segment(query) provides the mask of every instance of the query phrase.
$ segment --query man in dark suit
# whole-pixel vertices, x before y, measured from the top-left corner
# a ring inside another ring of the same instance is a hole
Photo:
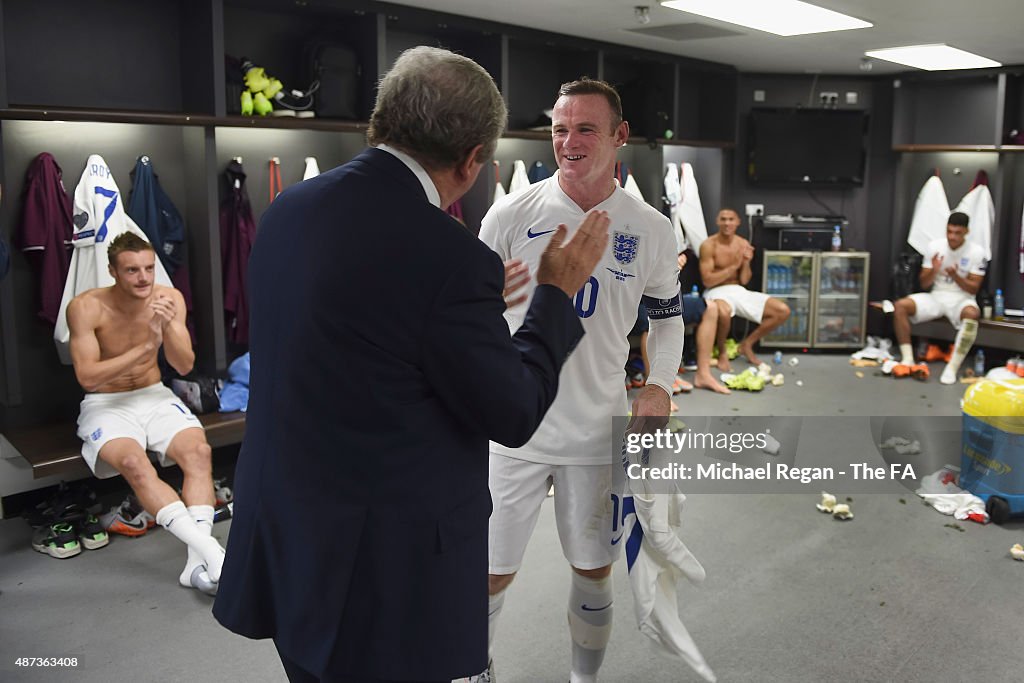
[[[246,436],[236,470],[234,517],[214,615],[228,629],[251,638],[273,638],[291,681],[444,681],[481,671],[487,664],[487,608],[488,438],[516,447],[528,441],[556,395],[559,369],[583,333],[570,298],[586,281],[607,246],[608,218],[603,212],[591,212],[568,244],[560,225],[535,274],[538,285],[524,327],[512,338],[504,319],[502,264],[495,254],[443,211],[473,184],[483,164],[489,161],[506,122],[506,108],[490,76],[473,61],[440,49],[421,47],[404,52],[381,83],[368,135],[371,148],[343,166],[282,192],[263,217],[250,260],[251,386]]]

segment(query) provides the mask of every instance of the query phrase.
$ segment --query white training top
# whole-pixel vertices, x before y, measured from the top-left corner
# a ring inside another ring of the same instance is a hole
[[[573,299],[586,334],[561,370],[558,394],[537,432],[525,446],[515,449],[491,442],[491,452],[533,462],[553,464],[594,464],[612,461],[612,416],[625,416],[627,410],[623,368],[629,352],[627,337],[635,322],[642,294],[664,300],[679,295],[675,240],[669,219],[617,186],[612,195],[593,209],[607,211],[611,220],[609,247],[589,280]],[[496,202],[483,219],[479,237],[503,259],[520,258],[535,275],[542,253],[560,222],[568,226],[570,239],[586,215],[560,188],[557,174]],[[507,310],[505,316],[512,334],[522,325],[530,300]],[[531,297],[537,282],[532,278],[526,289]]]
[[[967,241],[956,250],[951,250],[946,237],[930,241],[922,264],[930,269],[932,257],[937,254],[943,259],[940,269],[936,272],[932,292],[955,292],[966,294],[962,288],[948,275],[944,271],[948,266],[956,264],[959,276],[966,278],[968,274],[984,275],[986,270],[986,260],[982,247],[976,244]]]

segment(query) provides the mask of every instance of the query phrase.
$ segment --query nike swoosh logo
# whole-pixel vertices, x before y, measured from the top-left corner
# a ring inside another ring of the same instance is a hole
[[[528,238],[532,239],[546,234],[552,233],[556,230],[553,229],[539,232],[533,232],[532,228],[529,228],[527,234]]]
[[[619,536],[611,540],[611,545],[615,545],[619,543],[621,541],[623,534],[620,534]]]
[[[602,611],[606,609],[612,605],[612,602],[609,602],[608,604],[602,607],[596,608],[590,608],[585,604],[581,605],[581,609],[585,611],[591,611],[595,612],[598,611]]]
[[[128,527],[136,529],[141,529],[147,526],[145,520],[132,521],[122,518],[118,521],[122,524]]]

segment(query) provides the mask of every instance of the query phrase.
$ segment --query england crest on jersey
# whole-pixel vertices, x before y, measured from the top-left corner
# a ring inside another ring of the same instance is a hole
[[[637,256],[640,237],[636,235],[632,235],[615,230],[613,238],[613,254],[616,260],[623,264],[628,264],[633,262]]]

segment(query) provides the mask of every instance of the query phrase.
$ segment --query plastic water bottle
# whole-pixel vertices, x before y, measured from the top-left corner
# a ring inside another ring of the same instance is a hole
[[[698,286],[694,284],[689,295],[691,297],[696,300],[700,298]]]
[[[1001,289],[997,289],[994,297],[993,314],[994,319],[1001,320],[1005,317],[1005,304],[1003,294]]]
[[[974,362],[974,372],[976,377],[984,377],[985,373],[985,355],[983,349],[979,348],[976,352]]]
[[[841,229],[839,225],[834,226],[834,233],[832,237],[831,244],[831,249],[834,253],[840,251],[842,246],[842,242]]]
[[[775,289],[776,266],[770,263],[767,268],[767,273],[765,285],[766,293],[774,293]]]
[[[781,350],[776,350],[773,357],[773,363],[779,366],[782,362],[783,356]]]

